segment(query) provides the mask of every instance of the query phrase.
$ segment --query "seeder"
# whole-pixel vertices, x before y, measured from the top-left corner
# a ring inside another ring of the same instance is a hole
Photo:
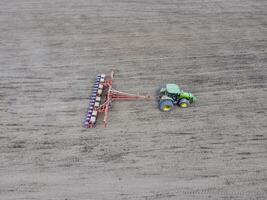
[[[86,128],[91,128],[95,127],[97,119],[100,114],[104,115],[103,119],[104,125],[106,128],[108,121],[108,115],[111,105],[112,102],[116,100],[121,100],[119,101],[128,100],[141,100],[139,99],[148,100],[153,100],[154,98],[150,96],[145,96],[127,93],[123,92],[113,89],[112,85],[114,80],[114,71],[112,71],[110,76],[106,76],[105,74],[98,75],[96,78],[91,97],[89,99],[89,107],[84,125],[85,125]]]

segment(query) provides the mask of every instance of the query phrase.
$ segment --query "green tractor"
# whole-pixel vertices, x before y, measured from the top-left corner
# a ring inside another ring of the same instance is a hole
[[[159,109],[162,111],[166,112],[171,111],[174,105],[177,105],[181,107],[181,108],[185,108],[189,106],[189,105],[193,103],[197,100],[195,96],[191,93],[185,92],[180,89],[178,85],[174,84],[166,84],[166,86],[161,88],[159,92]]]

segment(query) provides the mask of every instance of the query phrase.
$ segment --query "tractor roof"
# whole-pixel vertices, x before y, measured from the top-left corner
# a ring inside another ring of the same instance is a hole
[[[167,92],[173,94],[177,94],[181,92],[181,91],[178,85],[174,84],[167,84],[166,86]]]

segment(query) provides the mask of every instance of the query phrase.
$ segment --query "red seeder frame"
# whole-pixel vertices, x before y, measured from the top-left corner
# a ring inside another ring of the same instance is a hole
[[[117,90],[113,89],[112,84],[113,86],[114,76],[114,71],[112,71],[110,77],[106,78],[103,84],[103,88],[104,102],[97,108],[94,109],[97,111],[97,115],[98,115],[102,113],[104,114],[103,123],[104,121],[104,126],[107,127],[108,121],[108,114],[110,110],[111,104],[114,101],[119,101],[140,100],[153,100],[154,98],[155,97],[139,95],[127,93],[125,92],[121,92]],[[96,124],[94,123],[89,123],[87,126],[87,128],[92,128],[96,126]]]

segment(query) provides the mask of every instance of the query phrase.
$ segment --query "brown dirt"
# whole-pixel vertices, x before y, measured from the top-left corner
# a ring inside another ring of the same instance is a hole
[[[211,199],[267,199],[267,143],[266,108],[267,74],[266,70],[267,52],[267,3],[263,0],[215,0],[138,0],[134,1],[108,0],[87,1],[81,0],[56,0],[52,1],[40,0],[1,0],[0,5],[0,19],[1,23],[0,42],[0,178],[0,199],[8,200],[23,199],[67,200],[86,199],[143,199],[147,200],[186,199],[206,200]],[[188,109],[176,109],[170,113],[163,113],[159,111],[155,102],[117,102],[113,104],[108,129],[103,129],[101,125],[94,129],[84,129],[82,125],[88,104],[88,99],[95,75],[99,73],[109,73],[113,65],[117,68],[116,85],[117,89],[134,93],[153,94],[161,84],[172,82],[178,84],[185,90],[194,93],[200,101]]]

